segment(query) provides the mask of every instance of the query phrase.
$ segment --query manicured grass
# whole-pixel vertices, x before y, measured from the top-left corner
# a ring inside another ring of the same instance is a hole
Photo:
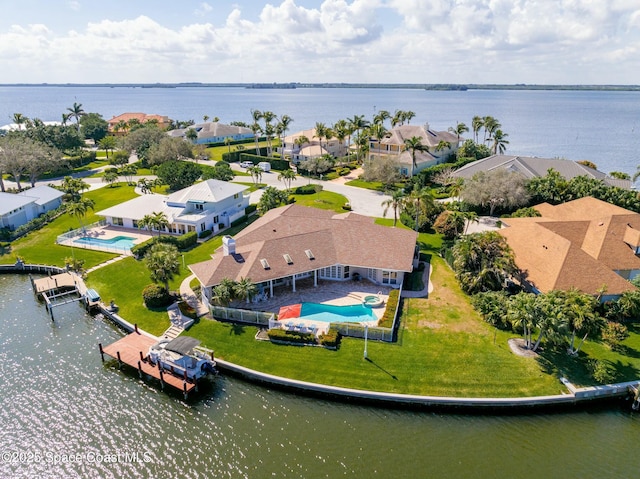
[[[380,182],[369,182],[362,180],[358,179],[354,179],[349,181],[344,184],[351,186],[378,191],[385,192],[385,185]],[[394,188],[399,189],[405,187],[404,183],[396,183]]]
[[[0,260],[4,263],[14,263],[15,255],[19,255],[27,263],[65,266],[64,258],[75,256],[75,258],[85,260],[84,268],[89,268],[117,255],[109,253],[78,248],[72,248],[55,244],[57,236],[63,233],[80,227],[78,219],[67,214],[63,214],[50,224],[37,231],[32,232],[12,243],[10,252],[0,256]],[[103,219],[94,213],[137,196],[132,187],[119,184],[112,188],[104,188],[84,193],[85,196],[94,200],[95,208],[82,221],[86,225]]]
[[[451,290],[443,290],[443,295],[428,299],[406,300],[398,344],[389,344],[370,341],[368,347],[369,362],[363,359],[363,340],[344,338],[339,351],[329,351],[324,349],[274,345],[253,340],[257,328],[227,324],[203,319],[191,328],[189,335],[197,337],[215,349],[218,357],[272,374],[308,381],[353,388],[405,393],[462,397],[486,396],[509,397],[559,393],[563,388],[554,376],[543,373],[536,361],[514,356],[506,345],[507,333],[497,333],[494,343],[494,330],[479,319],[457,287],[452,273],[442,261],[435,261],[433,279],[439,287],[452,286]]]
[[[333,210],[339,212],[344,212],[342,206],[348,202],[347,198],[337,193],[326,191],[319,191],[321,192],[309,195],[300,195],[292,194],[291,197],[295,198],[296,204],[303,206],[315,207],[320,209]]]

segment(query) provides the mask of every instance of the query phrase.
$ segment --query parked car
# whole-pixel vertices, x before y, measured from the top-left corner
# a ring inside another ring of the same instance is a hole
[[[250,161],[244,161],[240,163],[240,166],[244,168],[248,168],[254,166],[254,163]]]
[[[265,172],[269,172],[271,169],[271,164],[268,162],[261,162],[257,165]]]

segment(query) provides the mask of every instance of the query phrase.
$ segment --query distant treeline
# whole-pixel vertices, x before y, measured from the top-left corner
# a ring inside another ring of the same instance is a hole
[[[288,89],[305,88],[368,88],[401,89],[420,89],[436,91],[496,90],[554,90],[577,91],[640,91],[640,85],[592,85],[530,84],[430,84],[364,83],[299,83],[295,82],[263,84],[241,83],[206,83],[190,82],[188,83],[120,83],[116,84],[108,83],[86,84],[73,83],[57,84],[50,83],[30,84],[21,83],[17,84],[1,84],[0,86],[19,87],[41,87],[45,86],[60,87],[99,87],[122,88],[183,88],[196,87],[201,88],[205,87],[272,88],[284,88]]]

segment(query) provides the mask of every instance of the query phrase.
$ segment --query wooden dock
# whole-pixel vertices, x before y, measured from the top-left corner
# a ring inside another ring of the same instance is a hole
[[[34,293],[45,301],[46,308],[50,315],[52,320],[54,320],[53,309],[55,307],[74,302],[82,301],[85,296],[87,289],[81,277],[75,273],[68,272],[52,275],[34,280],[30,275]]]
[[[137,369],[141,378],[145,374],[160,380],[162,387],[167,384],[183,392],[185,399],[192,390],[196,389],[196,383],[173,374],[169,371],[161,369],[159,365],[153,364],[147,359],[149,348],[158,341],[146,335],[134,332],[111,344],[106,346],[99,345],[101,354],[104,362],[104,354],[118,360],[121,364],[123,363]]]

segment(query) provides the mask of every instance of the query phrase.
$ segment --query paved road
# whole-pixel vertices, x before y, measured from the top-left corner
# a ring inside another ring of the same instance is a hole
[[[298,177],[291,184],[292,188],[310,183],[321,184],[325,190],[341,194],[347,198],[352,207],[352,211],[367,216],[382,217],[384,208],[381,203],[390,197],[379,192],[345,185],[340,180],[332,181],[309,180],[305,177]],[[82,178],[89,185],[91,191],[108,185],[99,178],[86,177],[111,166],[107,166],[99,169],[72,174],[77,178]],[[281,189],[285,188],[284,184],[277,179],[279,172],[266,172],[262,174],[261,183]],[[62,178],[38,181],[36,185],[46,185],[51,184],[58,185],[62,182]],[[264,190],[257,190],[251,194],[250,203],[257,203]],[[236,177],[236,181],[251,182],[251,177]],[[155,176],[133,176],[135,182],[142,178],[154,179]],[[5,180],[5,187],[10,188],[16,188],[15,183]],[[236,164],[232,164],[232,169],[240,171],[247,171]],[[29,182],[22,182],[23,186],[28,186]]]

